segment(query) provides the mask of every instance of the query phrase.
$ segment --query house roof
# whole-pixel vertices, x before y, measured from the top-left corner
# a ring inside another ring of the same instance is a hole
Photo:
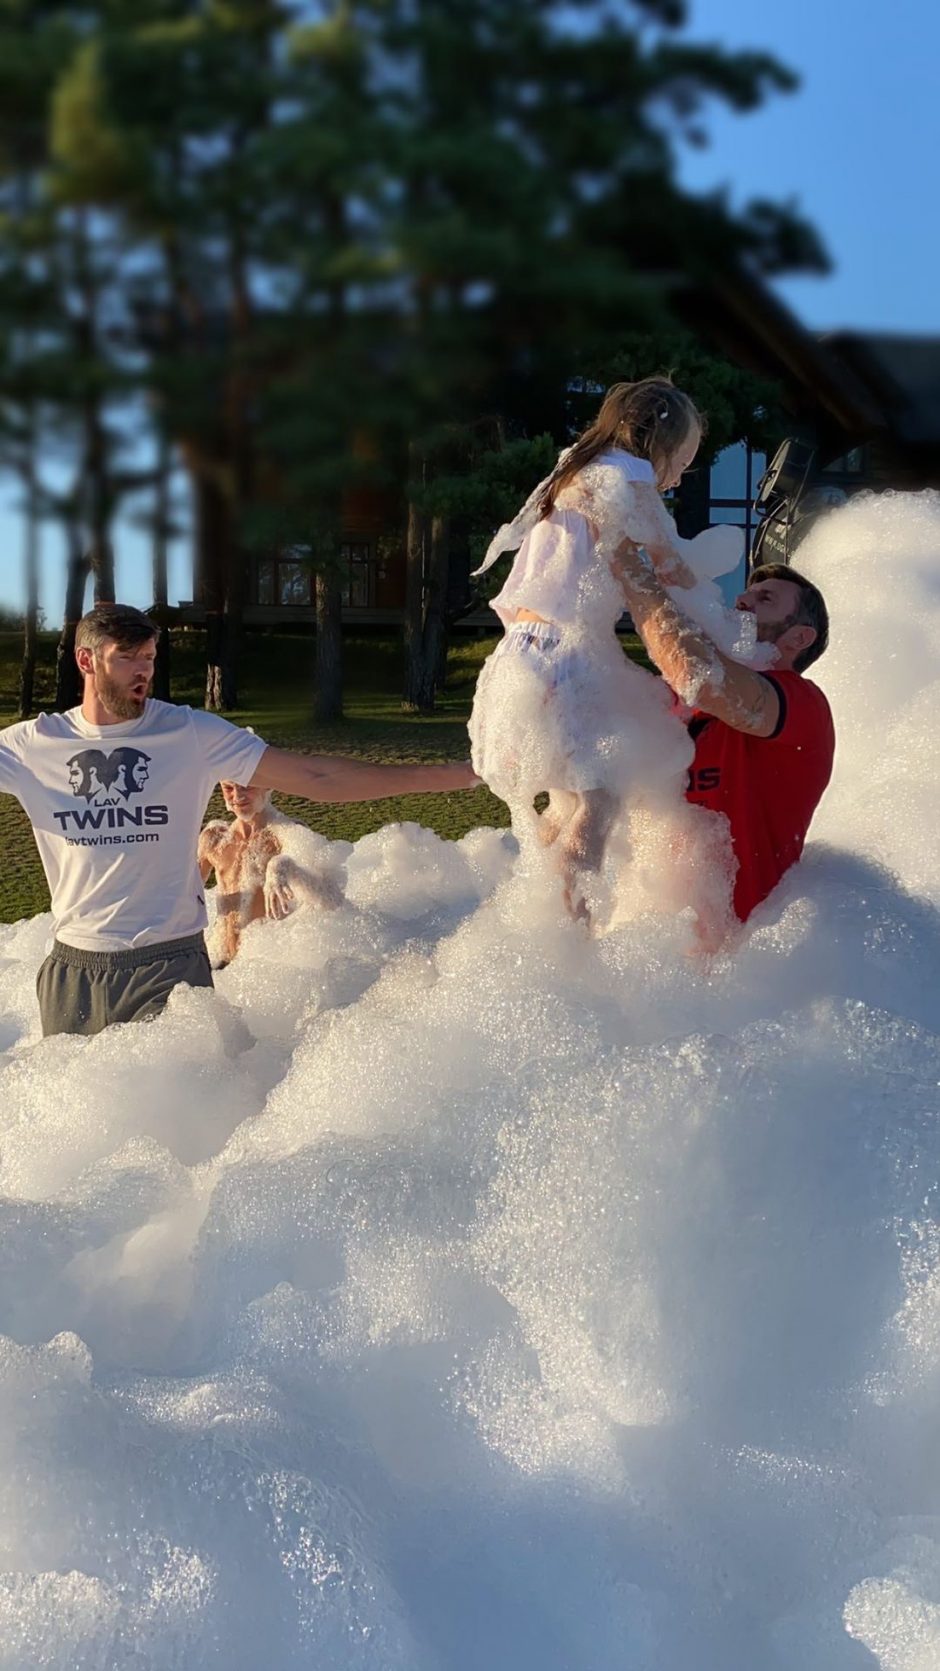
[[[887,424],[897,439],[914,446],[940,448],[940,337],[870,332],[843,332],[827,334],[821,344],[854,376],[865,383],[884,410]]]
[[[865,439],[885,426],[888,416],[876,390],[856,370],[852,363],[833,353],[827,341],[819,339],[798,320],[761,277],[739,262],[723,271],[710,273],[706,283],[679,286],[676,297],[677,307],[697,329],[704,330],[738,363],[781,384],[787,402],[796,414],[811,418],[823,439],[829,438],[840,446]]]
[[[740,262],[708,275],[707,281],[676,281],[677,307],[695,328],[710,336],[735,362],[777,381],[794,416],[810,422],[821,452],[834,454],[876,438],[901,469],[905,460],[919,480],[940,479],[940,338],[884,332],[837,331],[818,335],[810,331],[784,305],[762,277]]]

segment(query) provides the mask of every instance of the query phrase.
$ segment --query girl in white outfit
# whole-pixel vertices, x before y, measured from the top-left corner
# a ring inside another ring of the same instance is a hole
[[[675,487],[697,453],[703,424],[692,402],[666,378],[612,386],[594,422],[537,487],[515,520],[499,530],[478,573],[483,573],[505,551],[519,548],[507,582],[491,603],[507,633],[480,673],[470,723],[474,770],[511,808],[514,829],[523,841],[533,834],[558,857],[568,909],[587,918],[583,875],[600,868],[615,815],[639,789],[649,805],[661,794],[680,800],[693,749],[668,687],[626,657],[614,633],[625,606],[615,566],[616,549],[626,539],[642,547],[666,584],[680,589],[683,612],[707,627],[711,639],[728,653],[754,662],[754,621],[726,608],[711,577],[737,565],[742,549],[739,530],[714,528],[692,541],[681,540],[658,495]],[[537,818],[532,800],[547,791],[548,808]],[[681,693],[691,705],[695,691]]]

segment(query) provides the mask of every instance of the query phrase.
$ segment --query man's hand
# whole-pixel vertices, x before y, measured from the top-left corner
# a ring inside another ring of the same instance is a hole
[[[342,757],[301,754],[268,746],[251,779],[251,787],[270,789],[322,803],[367,802],[409,794],[462,791],[482,786],[469,761],[430,765],[378,765]]]

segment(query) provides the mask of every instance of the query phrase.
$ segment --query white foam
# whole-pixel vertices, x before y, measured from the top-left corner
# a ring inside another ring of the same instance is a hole
[[[462,1671],[570,1667],[575,1671],[929,1671],[940,1661],[940,1247],[935,1208],[940,1161],[940,871],[931,798],[940,508],[921,497],[849,506],[817,530],[805,559],[832,603],[833,648],[818,670],[836,708],[840,767],[804,862],[757,915],[741,948],[706,967],[684,956],[684,927],[634,899],[631,920],[594,941],[569,922],[502,832],[479,832],[452,846],[408,824],[363,839],[347,858],[347,901],[337,910],[253,924],[213,994],[179,991],[160,1021],[90,1039],[37,1040],[33,984],[49,920],[0,928],[0,1669],[252,1671]]]
[[[817,525],[799,552],[799,567],[825,587],[833,622],[833,651],[820,661],[818,678],[839,714],[839,737],[834,788],[820,812],[818,835],[880,859],[912,889],[940,903],[940,854],[935,837],[940,759],[940,739],[936,722],[940,685],[940,493],[863,495]]]

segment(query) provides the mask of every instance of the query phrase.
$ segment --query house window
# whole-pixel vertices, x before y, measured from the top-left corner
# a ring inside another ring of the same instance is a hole
[[[344,542],[341,546],[341,555],[344,571],[342,586],[342,603],[345,608],[366,609],[374,604],[375,594],[375,566],[372,546],[366,542]]]
[[[738,567],[726,576],[718,577],[718,583],[726,599],[730,604],[745,584],[747,556],[750,552],[758,520],[753,511],[753,502],[759,481],[766,468],[766,454],[754,450],[744,441],[739,441],[721,452],[713,462],[710,475],[710,497],[709,516],[710,524],[734,525],[742,530],[746,557]]]
[[[290,607],[310,607],[314,600],[315,588],[314,568],[310,556],[304,556],[302,548],[293,547],[278,557],[259,561],[257,568],[257,602],[261,605]],[[343,542],[339,550],[342,562],[341,585],[341,599],[344,609],[368,609],[375,604],[376,562],[373,546],[367,542]]]
[[[312,599],[312,571],[309,563],[294,557],[261,560],[257,566],[257,600],[260,605],[279,605],[289,607],[304,606],[309,607]]]
[[[277,564],[277,602],[283,606],[309,606],[311,602],[311,569],[309,564],[294,560],[280,560]]]
[[[711,466],[710,493],[711,523],[736,523],[746,530],[749,544],[757,520],[753,513],[753,503],[758,483],[766,468],[766,454],[753,450],[745,441],[739,441],[721,452]]]

